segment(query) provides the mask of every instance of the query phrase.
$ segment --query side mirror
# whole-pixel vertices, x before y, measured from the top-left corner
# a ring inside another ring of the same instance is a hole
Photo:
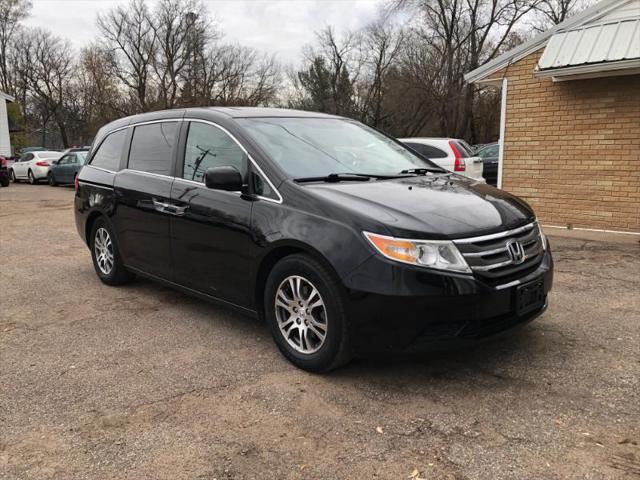
[[[59,162],[59,160],[54,160],[53,162],[52,160],[52,165],[57,165]]]
[[[243,181],[241,173],[234,166],[221,166],[219,167],[212,167],[207,169],[204,176],[205,184],[207,188],[218,190],[233,191],[242,191],[243,185]]]

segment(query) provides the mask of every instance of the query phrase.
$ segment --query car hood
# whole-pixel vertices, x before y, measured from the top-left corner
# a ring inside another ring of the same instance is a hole
[[[526,202],[506,192],[461,176],[438,174],[397,179],[362,182],[345,182],[308,185],[313,194],[365,218],[378,229],[383,228],[391,235],[409,238],[456,238],[486,234],[518,227],[533,220],[536,216]]]

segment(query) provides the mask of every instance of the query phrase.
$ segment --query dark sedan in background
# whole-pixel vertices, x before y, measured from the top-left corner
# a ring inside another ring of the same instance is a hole
[[[497,186],[498,165],[499,159],[499,143],[487,144],[477,151],[477,155],[483,160],[483,176],[488,184],[493,186]]]
[[[8,170],[8,161],[5,157],[1,156],[0,157],[0,186],[4,187],[9,186],[10,180],[10,178]]]
[[[52,163],[47,179],[49,184],[53,186],[60,184],[74,184],[75,178],[85,162],[89,148],[73,148],[63,154],[61,158]]]

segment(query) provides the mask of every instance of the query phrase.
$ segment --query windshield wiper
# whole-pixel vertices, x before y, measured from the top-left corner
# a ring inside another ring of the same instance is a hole
[[[398,175],[382,175],[358,173],[332,173],[325,176],[303,177],[294,179],[294,181],[298,183],[319,182],[323,182],[332,183],[344,181],[368,181],[371,179],[380,179],[399,178]]]
[[[409,169],[405,169],[400,172],[402,174],[410,174],[425,175],[428,173],[446,173],[448,172],[444,169],[432,168],[413,168]]]

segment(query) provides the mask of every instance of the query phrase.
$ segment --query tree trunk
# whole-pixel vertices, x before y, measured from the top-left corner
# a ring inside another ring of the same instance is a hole
[[[59,129],[64,148],[69,148],[69,144],[68,135],[65,122],[57,114],[56,117],[56,123]]]

